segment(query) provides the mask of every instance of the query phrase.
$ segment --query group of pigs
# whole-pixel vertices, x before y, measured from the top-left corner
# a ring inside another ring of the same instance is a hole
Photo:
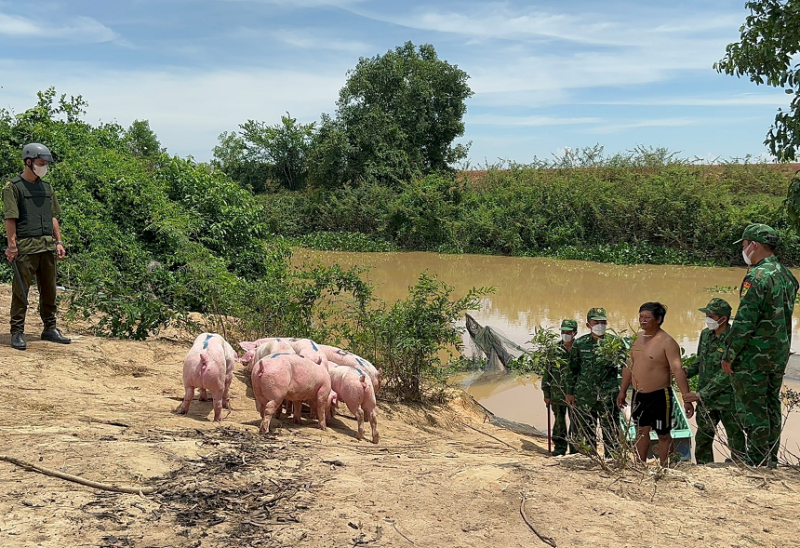
[[[260,432],[267,435],[271,419],[276,415],[279,419],[283,407],[293,414],[294,423],[300,423],[303,400],[308,402],[313,416],[317,416],[319,428],[326,430],[326,418],[335,415],[339,401],[343,402],[358,421],[358,440],[363,439],[365,415],[371,425],[373,444],[378,442],[375,394],[380,390],[380,373],[369,361],[347,351],[329,345],[319,345],[308,339],[286,338],[266,338],[238,343],[246,351],[241,358],[221,335],[210,333],[204,333],[198,336],[184,361],[183,376],[185,395],[178,412],[182,414],[187,413],[196,388],[200,390],[200,401],[207,401],[207,390],[212,395],[215,421],[220,421],[222,408],[229,408],[229,390],[235,362],[241,363],[250,374],[257,409],[262,418]]]

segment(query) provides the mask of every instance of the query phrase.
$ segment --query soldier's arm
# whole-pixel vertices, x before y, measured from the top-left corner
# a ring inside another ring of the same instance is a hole
[[[693,363],[690,364],[686,370],[686,377],[691,378],[699,374],[699,365],[703,360],[705,355],[704,348],[704,342],[710,332],[704,330],[701,334],[696,353],[696,358]]]
[[[704,401],[711,401],[724,391],[731,388],[731,378],[720,371],[717,371],[709,382],[699,389],[698,389],[696,393],[699,398]]]
[[[568,366],[565,372],[565,377],[564,386],[567,391],[567,395],[574,396],[577,380],[580,374],[581,366],[581,359],[577,344],[573,344],[569,357]]]
[[[57,219],[54,216],[52,219],[54,236],[57,242],[57,255],[59,259],[63,259],[65,255],[65,249],[61,240],[61,235],[60,226]]]
[[[729,332],[727,343],[724,349],[721,361],[731,363],[737,358],[752,336],[757,325],[760,314],[760,305],[764,291],[763,284],[748,274],[743,283],[743,292],[737,312]]]
[[[17,197],[12,184],[8,182],[3,189],[2,196],[4,207],[5,226],[7,241],[6,257],[10,261],[16,260],[17,255],[17,244],[16,221],[19,215],[17,204]]]

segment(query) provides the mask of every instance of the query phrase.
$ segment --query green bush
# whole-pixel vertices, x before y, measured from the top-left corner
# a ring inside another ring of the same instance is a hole
[[[39,104],[18,116],[0,110],[0,170],[9,178],[22,171],[20,151],[26,142],[45,142],[57,159],[48,177],[56,190],[63,211],[60,220],[68,255],[59,270],[59,283],[66,286],[70,316],[92,319],[96,332],[105,335],[141,339],[174,321],[186,321],[189,311],[238,318],[241,329],[262,336],[267,333],[309,336],[318,328],[313,319],[324,305],[326,292],[365,291],[359,277],[332,268],[296,273],[290,264],[291,249],[285,241],[273,237],[263,209],[253,195],[220,172],[152,149],[157,140],[142,122],[135,126],[135,136],[114,123],[92,127],[79,119],[85,104],[81,98],[57,98],[53,89],[39,94]],[[10,281],[10,270],[4,265],[6,279]]]
[[[783,241],[777,254],[788,265],[800,265],[800,238],[788,222],[784,201],[791,174],[779,166],[744,162],[713,166],[694,165],[662,150],[638,150],[626,155],[604,159],[599,148],[555,162],[492,167],[478,177],[443,173],[416,179],[392,189],[376,185],[261,197],[271,230],[296,237],[329,232],[358,232],[377,242],[389,242],[404,250],[537,256],[621,263],[724,265],[742,265],[739,249],[732,245],[747,224],[761,221],[778,229]]]
[[[471,289],[466,296],[455,300],[451,299],[452,288],[424,271],[413,287],[409,287],[409,296],[390,306],[384,304],[362,309],[355,322],[350,322],[341,332],[356,353],[369,357],[382,367],[383,382],[389,391],[408,401],[419,401],[423,399],[423,390],[428,381],[442,381],[449,371],[441,364],[440,353],[446,350],[460,347],[463,328],[456,327],[455,323],[466,310],[478,310],[480,298],[494,290],[490,288]]]

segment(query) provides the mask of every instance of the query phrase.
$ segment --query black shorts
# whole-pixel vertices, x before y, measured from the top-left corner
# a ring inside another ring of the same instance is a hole
[[[632,402],[631,416],[633,420],[638,427],[652,427],[660,437],[669,434],[671,430],[671,418],[672,408],[674,404],[670,388],[667,388],[647,393],[634,391]]]

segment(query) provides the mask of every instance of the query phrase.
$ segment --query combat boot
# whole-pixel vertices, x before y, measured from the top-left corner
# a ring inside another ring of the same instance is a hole
[[[64,344],[71,344],[71,339],[65,336],[61,333],[59,329],[54,328],[43,331],[41,335],[41,339],[57,343]]]
[[[24,337],[24,333],[13,333],[11,339],[11,344],[12,348],[19,350],[26,350],[27,346]]]

